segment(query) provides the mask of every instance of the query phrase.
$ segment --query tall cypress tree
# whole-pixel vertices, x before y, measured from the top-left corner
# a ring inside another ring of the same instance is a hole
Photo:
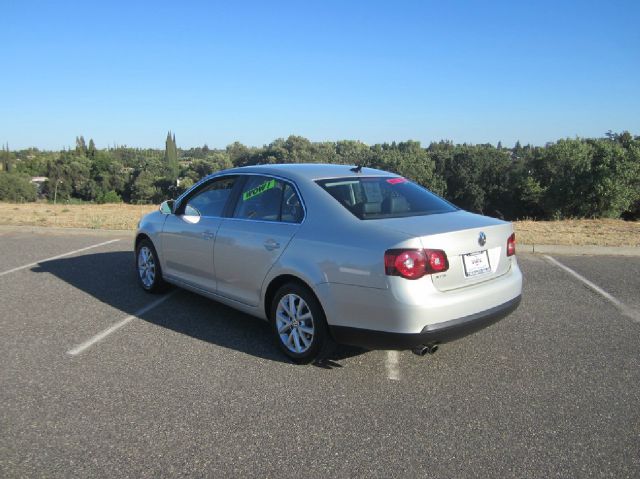
[[[88,157],[92,159],[96,158],[95,157],[96,149],[95,144],[93,139],[91,138],[89,142],[88,149]]]
[[[173,134],[169,130],[165,144],[165,152],[164,157],[165,167],[167,171],[167,175],[171,180],[173,182],[178,178],[179,168],[177,150],[175,139],[175,134],[171,135]]]
[[[77,152],[82,155],[86,156],[87,152],[87,149],[84,137],[81,135],[80,137],[76,137],[76,152]]]
[[[12,169],[13,165],[11,160],[11,156],[8,141],[6,145],[2,144],[2,154],[0,164],[1,168],[0,170],[3,170],[9,173]]]

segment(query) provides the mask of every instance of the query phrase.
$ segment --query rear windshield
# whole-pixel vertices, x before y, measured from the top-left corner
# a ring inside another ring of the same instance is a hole
[[[444,213],[456,211],[456,207],[422,187],[400,177],[349,177],[334,179],[318,180],[317,183],[355,216],[362,220],[416,216]]]

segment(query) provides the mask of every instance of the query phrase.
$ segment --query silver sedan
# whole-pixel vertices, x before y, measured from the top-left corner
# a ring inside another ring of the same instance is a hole
[[[291,164],[254,166],[225,170],[203,179],[176,200],[164,202],[158,210],[141,219],[135,241],[137,277],[144,291],[159,292],[169,283],[203,295],[269,322],[281,351],[297,362],[308,362],[327,353],[335,342],[375,349],[410,349],[419,354],[435,352],[438,345],[486,327],[516,309],[521,299],[522,277],[515,257],[515,237],[511,223],[463,211],[424,188],[394,174],[374,169],[337,165]]]

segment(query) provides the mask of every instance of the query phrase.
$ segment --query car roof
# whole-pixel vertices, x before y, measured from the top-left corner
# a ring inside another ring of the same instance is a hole
[[[372,168],[363,167],[360,173],[356,173],[351,170],[355,165],[345,165],[314,163],[300,164],[292,163],[290,164],[280,164],[258,165],[234,168],[216,173],[216,175],[220,174],[245,173],[266,174],[286,177],[293,180],[305,180],[310,181],[331,178],[358,177],[365,176],[398,176],[385,171]]]

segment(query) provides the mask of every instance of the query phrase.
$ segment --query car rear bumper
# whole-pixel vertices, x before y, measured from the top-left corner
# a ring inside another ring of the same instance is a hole
[[[450,320],[425,326],[420,333],[398,333],[335,325],[329,327],[334,338],[338,343],[358,346],[370,349],[411,349],[419,345],[445,343],[469,335],[495,323],[517,309],[521,300],[521,295],[518,296],[502,304],[484,311],[455,319]]]

